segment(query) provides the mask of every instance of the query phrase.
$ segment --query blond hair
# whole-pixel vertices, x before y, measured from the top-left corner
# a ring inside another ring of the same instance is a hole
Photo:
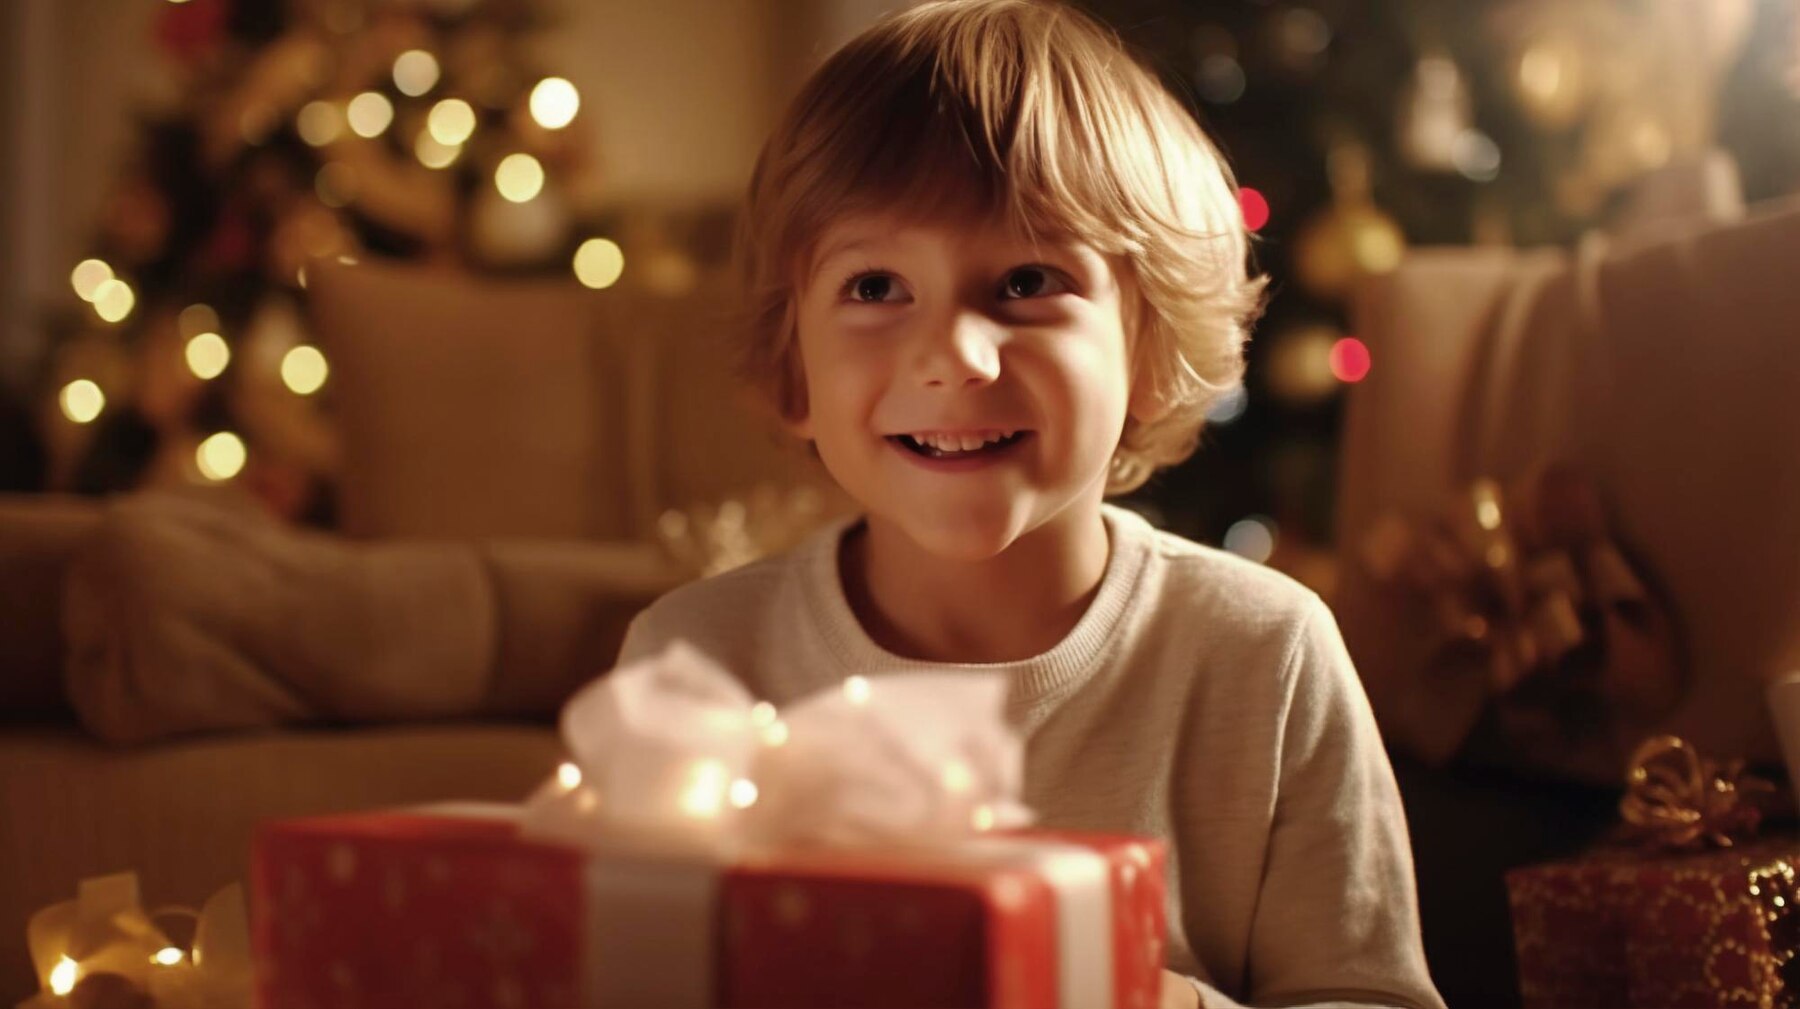
[[[1246,233],[1228,168],[1193,118],[1153,76],[1129,56],[1113,33],[1071,8],[1028,0],[937,0],[888,18],[839,49],[809,79],[771,135],[758,159],[740,226],[738,256],[747,334],[739,362],[745,376],[786,419],[805,415],[806,392],[795,333],[797,287],[824,231],[843,215],[905,208],[907,215],[936,221],[995,215],[1024,232],[1080,240],[1128,265],[1126,319],[1134,324],[1133,398],[1146,392],[1159,409],[1151,419],[1128,418],[1108,479],[1109,495],[1136,489],[1155,471],[1191,455],[1210,405],[1241,382],[1247,327],[1257,312],[1264,281],[1248,273]]]

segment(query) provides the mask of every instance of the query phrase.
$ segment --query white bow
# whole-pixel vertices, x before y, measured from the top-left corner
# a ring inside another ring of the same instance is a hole
[[[527,801],[523,832],[589,847],[687,852],[731,859],[746,850],[797,844],[944,844],[990,828],[1023,826],[1031,814],[1019,801],[1024,748],[1003,717],[1007,682],[999,673],[910,673],[867,679],[856,675],[779,711],[767,702],[758,702],[727,672],[685,643],[675,642],[659,655],[617,669],[581,689],[563,708],[560,727],[573,759]]]

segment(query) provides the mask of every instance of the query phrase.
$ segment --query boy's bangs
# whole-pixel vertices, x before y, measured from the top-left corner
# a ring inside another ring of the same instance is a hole
[[[822,140],[818,163],[845,169],[812,176],[813,191],[797,203],[809,209],[801,227],[815,242],[826,223],[847,215],[895,216],[925,224],[999,223],[1030,240],[1079,240],[1105,253],[1120,253],[1137,244],[1138,232],[1117,182],[1122,174],[1107,153],[1111,138],[1098,134],[1095,123],[1062,107],[1069,83],[1054,67],[1012,68],[1014,72],[996,74],[992,66],[963,66],[941,57],[935,64],[909,67],[858,95],[864,112],[853,120],[842,120]]]

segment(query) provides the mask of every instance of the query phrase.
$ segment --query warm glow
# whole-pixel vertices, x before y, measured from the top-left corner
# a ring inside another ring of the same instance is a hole
[[[65,955],[61,957],[56,965],[51,971],[48,979],[51,992],[58,996],[66,996],[73,990],[78,974],[78,966],[75,961]]]
[[[572,83],[560,77],[550,77],[542,80],[534,87],[529,100],[530,111],[537,123],[547,129],[560,129],[568,125],[576,115],[580,104],[579,93]]]
[[[1240,189],[1238,195],[1245,226],[1250,231],[1258,231],[1269,223],[1271,213],[1270,206],[1265,196],[1257,189],[1245,187]]]
[[[230,348],[219,334],[212,332],[203,332],[188,341],[185,350],[186,361],[191,371],[202,380],[211,380],[223,373],[230,361]]]
[[[784,745],[789,737],[789,730],[786,723],[778,720],[763,728],[762,735],[765,744],[772,747],[778,747]]]
[[[165,966],[172,966],[181,962],[184,957],[183,951],[174,947],[164,947],[151,957],[155,963]]]
[[[615,242],[604,238],[595,238],[584,241],[575,254],[573,263],[575,275],[582,284],[590,288],[603,289],[610,286],[618,280],[623,271],[624,261],[622,250]]]
[[[441,144],[452,147],[459,146],[467,141],[475,129],[476,119],[473,109],[467,102],[460,99],[446,99],[435,104],[428,115],[427,127],[431,135]]]
[[[103,282],[95,289],[93,302],[96,313],[107,322],[119,322],[130,314],[135,304],[135,295],[131,287],[124,281],[114,278]]]
[[[420,131],[415,140],[414,154],[421,164],[428,168],[435,169],[445,168],[455,162],[462,150],[461,146],[441,144],[428,129]]]
[[[373,138],[382,134],[392,122],[394,115],[393,105],[383,94],[368,90],[356,96],[349,104],[347,110],[347,119],[352,130],[363,138]]]
[[[724,764],[715,760],[700,760],[693,765],[688,785],[681,795],[680,804],[683,811],[689,815],[698,818],[710,818],[718,816],[722,811],[730,780],[728,771]]]
[[[190,337],[206,332],[219,332],[221,328],[220,320],[215,310],[205,303],[196,303],[186,307],[178,316],[178,330],[183,337]]]
[[[972,810],[971,823],[975,831],[984,832],[990,830],[995,826],[996,818],[994,811],[990,805],[983,804]]]
[[[247,460],[247,450],[242,440],[235,434],[227,431],[214,434],[203,441],[196,452],[196,460],[202,474],[209,480],[222,481],[230,479],[240,473]]]
[[[728,793],[729,800],[733,807],[739,809],[745,809],[756,803],[759,793],[757,787],[753,782],[747,779],[738,779],[731,784]]]
[[[853,675],[845,680],[843,687],[846,697],[852,705],[862,705],[868,702],[871,691],[870,683],[866,678],[859,675]]]
[[[537,159],[526,153],[515,153],[504,158],[497,167],[494,177],[496,187],[502,196],[511,202],[524,203],[536,197],[542,189],[544,182],[544,171]]]
[[[311,146],[318,147],[327,145],[340,137],[345,126],[344,115],[334,103],[316,99],[302,107],[296,118],[296,129],[302,140]]]
[[[1518,67],[1518,80],[1523,89],[1531,96],[1542,101],[1547,101],[1556,98],[1563,87],[1565,71],[1562,55],[1550,47],[1539,45],[1529,49],[1521,58]]]
[[[397,57],[392,68],[392,74],[396,86],[402,93],[411,97],[417,97],[426,93],[436,84],[440,76],[440,67],[434,56],[428,52],[416,49],[404,52]]]
[[[1371,367],[1371,357],[1365,343],[1353,337],[1346,337],[1337,341],[1332,347],[1330,353],[1330,366],[1333,374],[1340,382],[1351,383],[1359,382],[1367,376]]]
[[[71,273],[71,283],[76,293],[85,301],[94,302],[99,286],[115,277],[110,266],[102,260],[90,258],[79,263]]]
[[[779,715],[774,705],[766,701],[761,701],[753,705],[750,714],[752,723],[761,729],[773,725]]]
[[[106,401],[103,391],[95,382],[87,379],[77,379],[67,384],[59,393],[59,404],[64,415],[70,420],[78,424],[85,424],[94,420],[103,412]]]
[[[965,792],[972,788],[974,782],[972,773],[966,764],[957,760],[951,760],[945,765],[942,775],[942,782],[946,790],[953,793],[960,793]]]
[[[570,762],[562,762],[557,769],[557,777],[559,782],[565,789],[572,790],[578,787],[582,781],[582,773],[578,766]]]
[[[323,354],[314,346],[302,344],[291,349],[284,355],[280,368],[282,379],[289,389],[297,395],[310,395],[318,391],[326,382],[330,370]]]

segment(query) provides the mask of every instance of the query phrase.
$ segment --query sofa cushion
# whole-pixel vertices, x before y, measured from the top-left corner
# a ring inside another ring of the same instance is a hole
[[[67,565],[101,520],[102,506],[95,500],[57,496],[0,495],[0,612],[6,615],[0,622],[0,722],[67,719],[72,713],[62,687],[61,584]]]
[[[482,279],[454,271],[367,261],[353,266],[320,262],[308,271],[312,325],[331,365],[330,403],[340,430],[343,466],[339,490],[341,529],[357,536],[623,538],[630,533],[620,462],[624,407],[616,387],[625,364],[614,355],[618,345],[595,337],[595,302],[604,295],[567,281]]]

